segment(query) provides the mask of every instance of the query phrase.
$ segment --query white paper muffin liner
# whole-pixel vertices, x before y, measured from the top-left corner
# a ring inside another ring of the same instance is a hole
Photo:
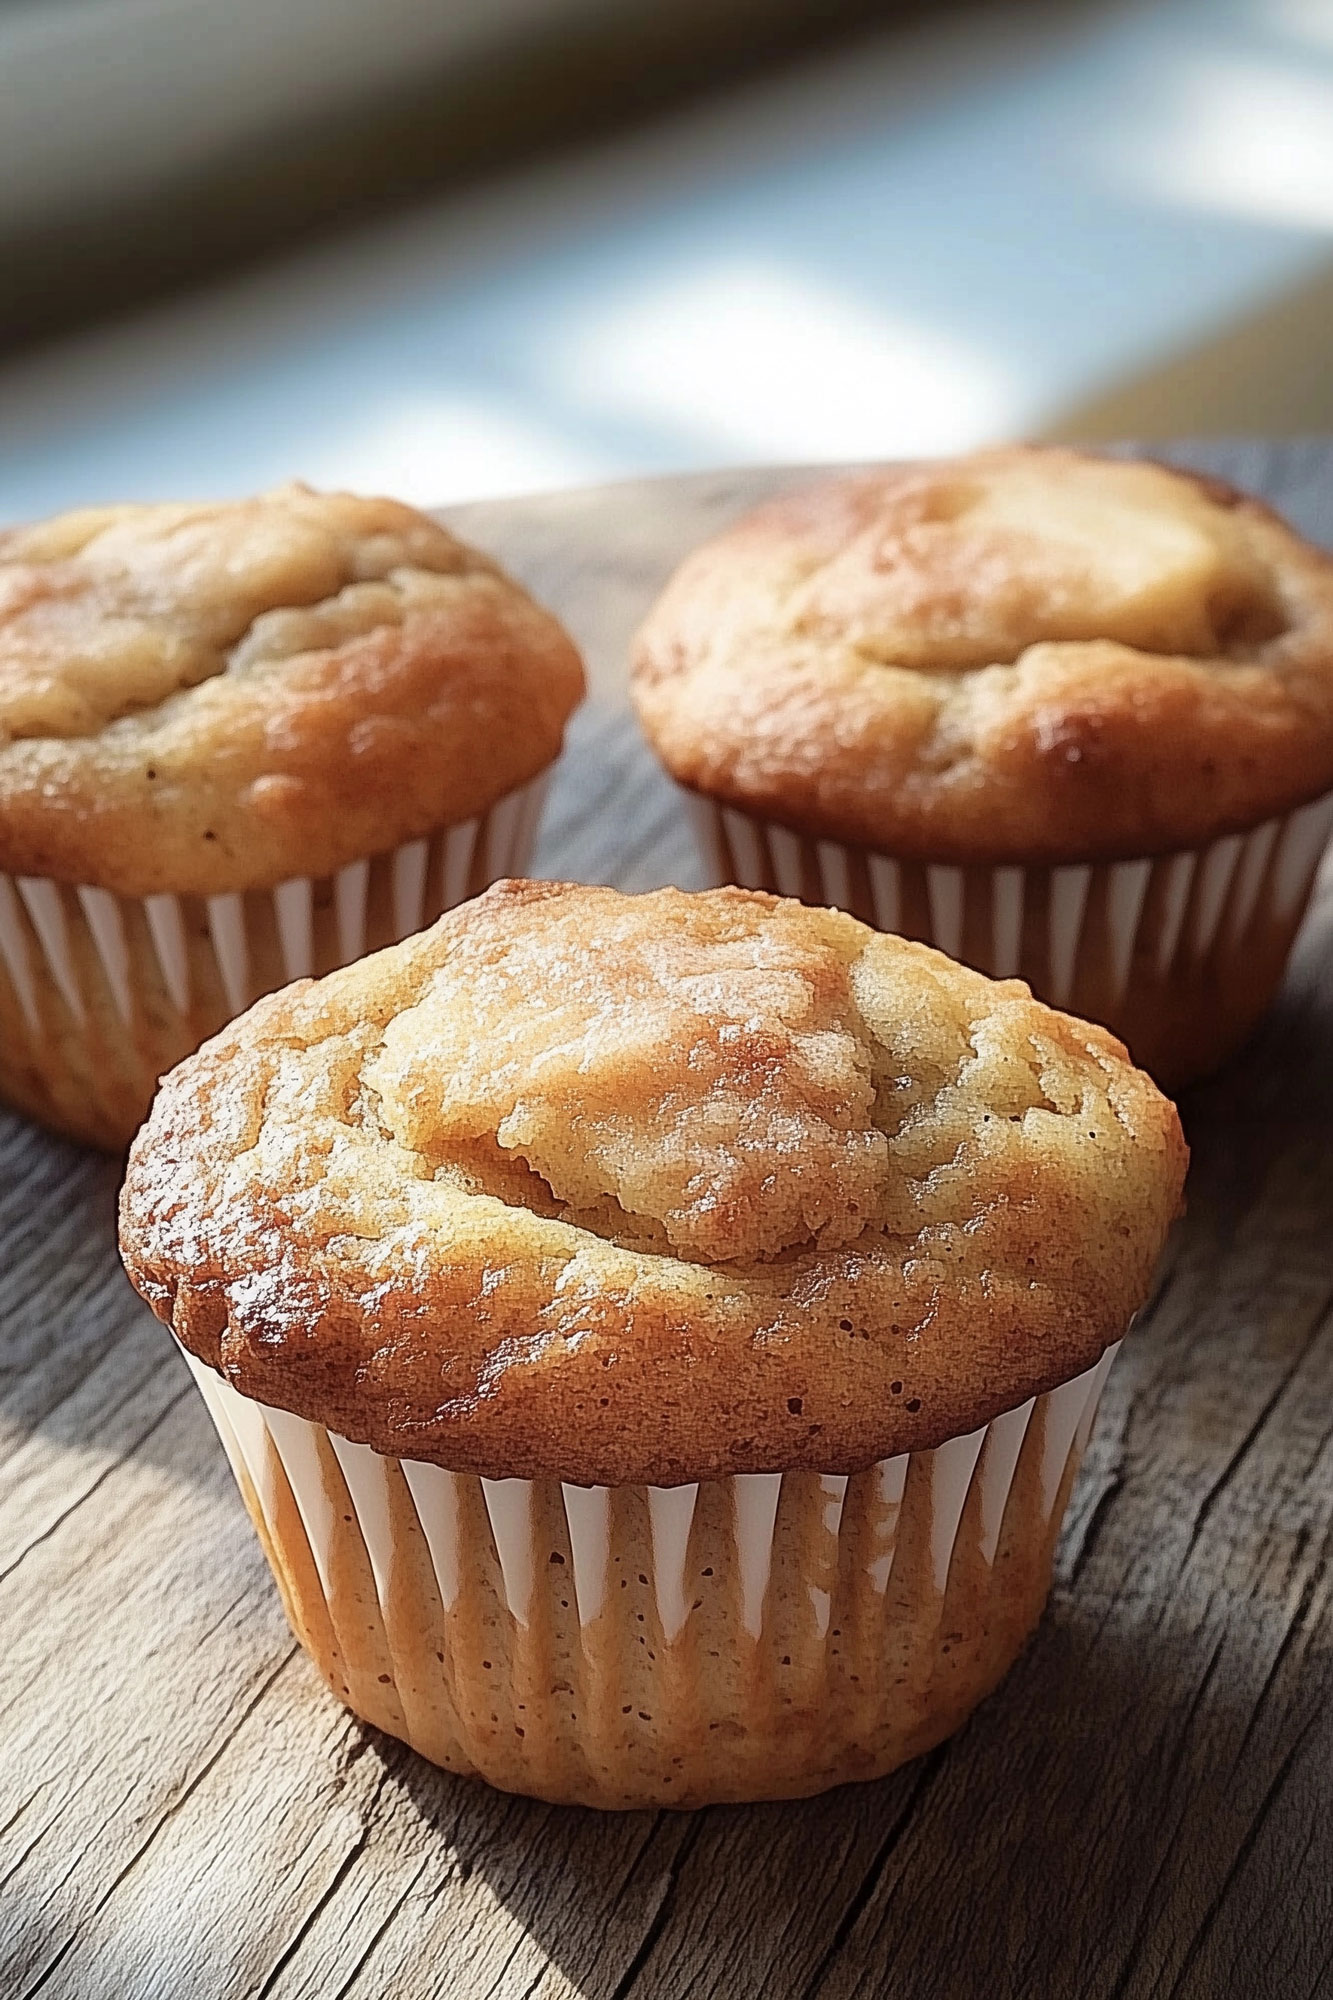
[[[350,864],[328,877],[292,879],[266,890],[201,897],[168,893],[129,899],[95,887],[0,873],[0,1095],[67,1131],[113,1147],[126,1143],[145,1115],[159,1076],[263,994],[299,977],[317,976],[409,935],[499,877],[526,872],[548,781],[544,774],[479,817]]]
[[[1047,866],[938,864],[898,858],[869,849],[811,836],[690,794],[696,826],[716,879],[845,909],[878,928],[922,940],[996,978],[1022,977],[1039,997],[1060,1008],[1103,1022],[1124,1039],[1139,1062],[1167,1082],[1181,1083],[1214,1067],[1245,1040],[1277,989],[1333,826],[1333,793],[1244,833],[1227,835],[1196,849],[1126,861]]]
[[[450,1769],[545,1798],[615,1807],[798,1795],[889,1770],[948,1734],[1005,1672],[1037,1621],[1048,1591],[1054,1540],[1116,1347],[1084,1374],[935,1449],[889,1459],[855,1475],[757,1474],[671,1488],[611,1488],[455,1474],[425,1463],[386,1457],[301,1418],[250,1400],[187,1354],[281,1588],[294,1631],[335,1693],[361,1715]]]

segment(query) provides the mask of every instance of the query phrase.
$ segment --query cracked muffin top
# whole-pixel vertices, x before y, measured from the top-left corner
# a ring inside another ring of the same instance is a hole
[[[133,1283],[189,1349],[247,1394],[389,1453],[486,1475],[664,1483],[797,1466],[842,1472],[967,1431],[1092,1364],[1142,1303],[1182,1186],[1186,1152],[1174,1110],[1108,1034],[849,916],[741,890],[627,896],[608,889],[505,882],[427,931],[316,983],[302,982],[261,1002],[169,1075],[131,1152],[121,1208],[121,1248]]]
[[[248,500],[219,504],[126,506],[77,512],[0,533],[0,868],[141,896],[164,891],[209,894],[270,886],[296,875],[318,875],[478,814],[552,761],[584,686],[580,659],[562,627],[493,564],[423,515],[396,502],[290,487]]]
[[[1333,786],[1333,561],[1258,502],[1221,483],[1152,464],[1028,447],[843,476],[767,504],[694,552],[676,573],[636,638],[634,693],[644,729],[673,774],[689,787],[805,831],[922,858],[982,862],[1128,858],[1195,844],[1306,802]]]

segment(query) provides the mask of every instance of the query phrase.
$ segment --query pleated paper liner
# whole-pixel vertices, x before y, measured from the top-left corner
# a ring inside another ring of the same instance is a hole
[[[1333,794],[1242,834],[1227,835],[1197,849],[1128,861],[1057,866],[946,865],[898,859],[870,849],[802,835],[778,824],[690,795],[691,807],[717,879],[842,908],[879,928],[924,941],[994,977],[1022,977],[1040,999],[1107,1026],[1125,1042],[1136,1061],[1172,1089],[1218,1068],[1248,1037],[1278,990],[1333,824]]]
[[[409,935],[501,876],[526,871],[546,789],[545,774],[483,815],[318,878],[297,877],[268,890],[212,896],[162,895],[127,899],[97,888],[0,873],[0,1097],[72,1136],[115,1149],[128,1143],[147,1111],[160,1076],[263,994],[302,976],[317,976]]]
[[[1087,1372],[939,1448],[890,1459],[849,1477],[800,1472],[742,1476],[680,1487],[583,1488],[552,1481],[489,1480],[378,1454],[302,1418],[252,1402],[188,1355],[277,1580],[293,1630],[334,1694],[361,1716],[450,1770],[551,1800],[619,1808],[806,1795],[844,1781],[879,1776],[949,1735],[1004,1674],[1036,1624],[1048,1593],[1055,1539],[1115,1347]]]

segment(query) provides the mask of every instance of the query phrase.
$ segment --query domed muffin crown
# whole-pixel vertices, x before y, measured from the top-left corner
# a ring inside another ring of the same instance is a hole
[[[1039,1006],[1016,981],[1001,985],[844,915],[736,890],[639,896],[554,884],[503,884],[399,947],[263,1002],[169,1076],[131,1156],[122,1207],[122,1248],[134,1282],[190,1349],[246,1392],[384,1450],[489,1475],[658,1483],[802,1465],[841,1471],[958,1434],[1091,1365],[1140,1305],[1182,1186],[1185,1152],[1174,1111],[1108,1035]]]
[[[478,814],[550,763],[584,687],[580,660],[564,630],[491,562],[419,512],[394,502],[290,487],[245,501],[91,509],[0,533],[0,869],[139,894],[232,892],[320,874]]]
[[[844,475],[759,508],[686,558],[635,640],[635,699],[647,735],[685,785],[800,830],[924,859],[988,862],[1128,858],[1194,845],[1299,805],[1333,786],[1333,561],[1234,488],[1149,463],[1094,458],[1062,450],[1010,449],[953,461]]]

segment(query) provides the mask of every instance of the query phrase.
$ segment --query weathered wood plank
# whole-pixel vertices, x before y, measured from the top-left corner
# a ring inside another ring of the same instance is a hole
[[[337,1710],[294,1648],[209,1424],[167,1339],[131,1297],[113,1259],[113,1170],[12,1120],[0,1122],[0,1994],[175,2000],[178,1995],[490,2000],[787,2000],[1033,1994],[1128,2000],[1333,1993],[1333,1618],[1333,900],[1324,899],[1282,1003],[1247,1058],[1185,1105],[1195,1156],[1190,1209],[1166,1260],[1156,1300],[1113,1375],[1063,1541],[1053,1611],[1017,1670],[957,1740],[886,1782],[794,1806],[606,1818],[518,1801],[446,1778]],[[743,472],[460,510],[457,517],[562,610],[591,655],[595,690],[553,794],[540,863],[547,872],[639,886],[700,878],[677,802],[635,735],[623,698],[623,651],[644,603],[686,547],[782,476]],[[1181,455],[1257,486],[1333,543],[1333,445],[1191,447]]]

